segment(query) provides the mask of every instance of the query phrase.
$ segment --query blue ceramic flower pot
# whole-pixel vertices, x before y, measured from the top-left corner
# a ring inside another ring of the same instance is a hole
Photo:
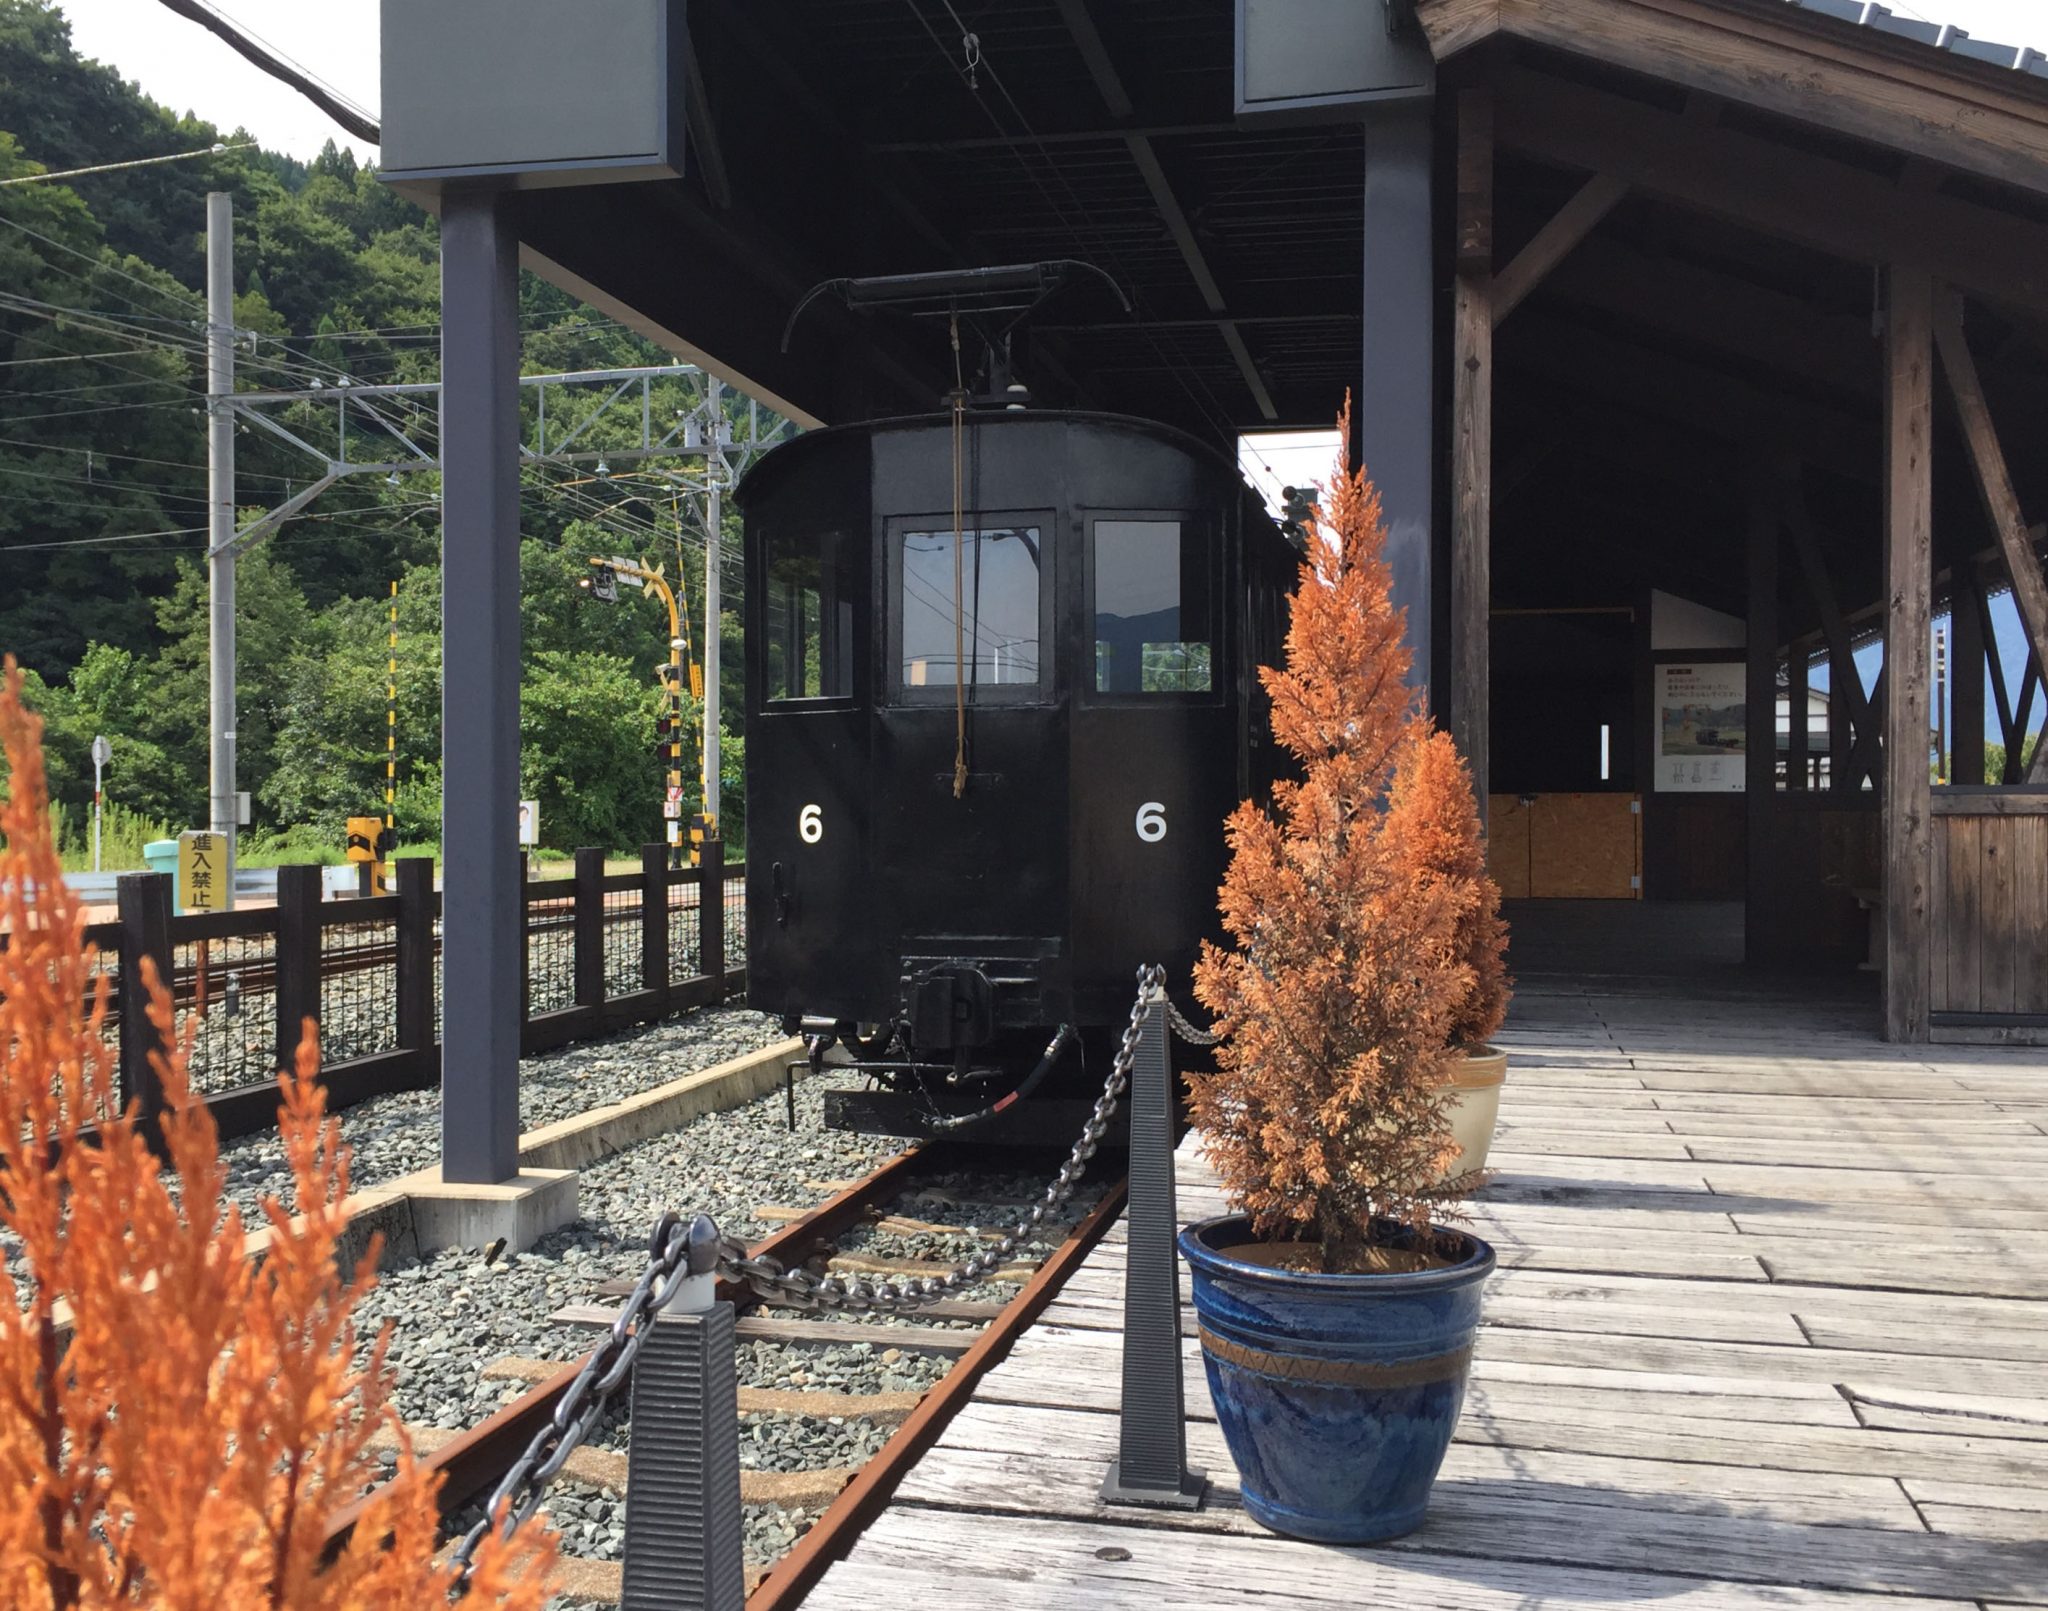
[[[1461,1409],[1484,1283],[1496,1264],[1491,1246],[1469,1234],[1445,1233],[1456,1263],[1413,1273],[1331,1275],[1272,1268],[1227,1256],[1222,1250],[1253,1242],[1248,1218],[1233,1215],[1189,1226],[1178,1243],[1193,1272],[1193,1293],[1211,1397],[1240,1478],[1244,1507],[1259,1522],[1283,1534],[1324,1542],[1358,1544],[1398,1537],[1418,1527]]]

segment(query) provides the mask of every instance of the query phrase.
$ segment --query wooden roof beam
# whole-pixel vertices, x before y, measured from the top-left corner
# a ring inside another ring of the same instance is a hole
[[[1498,33],[1597,60],[1989,178],[2048,194],[2048,86],[2035,79],[1787,5],[1781,0],[1417,0],[1417,17],[1439,62]]]
[[[1847,480],[1869,484],[1878,477],[1881,436],[1877,419],[1860,419],[1840,410],[1785,396],[1733,374],[1575,324],[1529,316],[1503,337],[1498,353],[1498,390],[1513,393],[1526,366],[1627,409],[1660,417],[1738,447],[1764,446],[1793,453]]]
[[[1667,255],[1647,252],[1605,236],[1590,242],[1559,267],[1546,286],[1546,298],[1597,308],[1648,330],[1715,347],[1786,374],[1875,398],[1880,375],[1879,348],[1869,321],[1822,309],[1810,302]]]
[[[1880,175],[1725,127],[1704,127],[1645,103],[1519,68],[1508,68],[1496,77],[1497,144],[1559,166],[1608,175],[1630,186],[1844,258],[1872,264],[1894,260],[1926,271],[1989,300],[2048,317],[2048,230],[2025,220],[1942,195],[1911,193]]]

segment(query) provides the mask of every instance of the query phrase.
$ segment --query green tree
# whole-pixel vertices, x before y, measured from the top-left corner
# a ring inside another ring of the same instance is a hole
[[[590,846],[618,852],[651,838],[658,821],[664,781],[655,751],[653,683],[621,658],[604,654],[542,650],[529,656],[521,690],[522,795],[539,801],[542,844],[559,850]]]

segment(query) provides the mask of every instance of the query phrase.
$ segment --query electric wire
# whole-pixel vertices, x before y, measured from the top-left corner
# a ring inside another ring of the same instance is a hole
[[[905,0],[906,5],[975,101],[1062,228],[1086,255],[1091,249],[1087,234],[1071,219],[1024,157],[1016,139],[982,98],[969,70],[955,61],[917,0]],[[1231,416],[1199,371],[1168,354],[1156,334],[1139,323],[1139,334],[1169,374],[1173,375],[1196,408],[1226,439],[1236,435]],[[984,52],[977,64],[1001,94],[1050,173],[1058,181],[1083,219],[1090,212]],[[1143,285],[1128,271],[1117,248],[1106,236],[1096,235],[1096,248],[1109,257],[1119,276],[1128,287],[1135,307],[1150,300]],[[941,0],[950,16],[967,32],[948,0]]]

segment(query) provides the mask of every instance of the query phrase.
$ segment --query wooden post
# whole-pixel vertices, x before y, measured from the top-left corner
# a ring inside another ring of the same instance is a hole
[[[1469,767],[1482,828],[1486,822],[1490,752],[1490,537],[1492,396],[1493,109],[1490,89],[1462,91],[1459,102],[1457,273],[1454,292],[1453,359],[1450,712],[1453,736]]]
[[[318,1022],[321,1011],[321,932],[322,869],[317,864],[279,867],[277,887],[277,923],[275,945],[275,995],[278,1068],[294,1068],[306,1018]]]
[[[1882,802],[1886,949],[1883,1029],[1891,1042],[1925,1042],[1929,1037],[1932,840],[1929,757],[1929,673],[1931,612],[1933,284],[1925,271],[1893,265],[1887,273],[1885,477],[1886,546],[1885,729]]]
[[[154,1027],[148,1021],[148,995],[144,985],[143,960],[154,962],[157,979],[167,992],[173,988],[173,959],[170,938],[172,874],[147,873],[124,876],[117,881],[117,914],[120,925],[118,981],[120,1095],[124,1106],[139,1101],[144,1124],[153,1131],[164,1107],[162,1088],[149,1059],[151,1051],[163,1050]]]
[[[1950,597],[1951,783],[1977,786],[1985,782],[1986,648],[1981,603],[1982,583],[1974,563],[1965,561],[1954,568]]]
[[[601,1009],[605,998],[604,918],[603,899],[604,857],[602,850],[582,847],[574,852],[573,903],[574,971],[574,999],[577,1006],[594,1012]]]
[[[1775,957],[1780,902],[1768,849],[1775,815],[1775,732],[1779,567],[1779,518],[1773,502],[1760,489],[1753,497],[1748,525],[1746,570],[1745,787],[1746,844],[1745,959],[1753,967]]]
[[[425,856],[403,858],[395,862],[395,880],[399,911],[396,939],[396,997],[397,1045],[423,1063],[432,1058],[436,1042],[434,992],[435,967],[433,859]]]
[[[651,842],[641,847],[641,980],[643,989],[666,997],[670,984],[669,929],[668,916],[669,892],[666,845]]]
[[[713,834],[703,840],[700,856],[700,938],[699,973],[722,983],[725,974],[723,904],[724,869],[722,840]]]

